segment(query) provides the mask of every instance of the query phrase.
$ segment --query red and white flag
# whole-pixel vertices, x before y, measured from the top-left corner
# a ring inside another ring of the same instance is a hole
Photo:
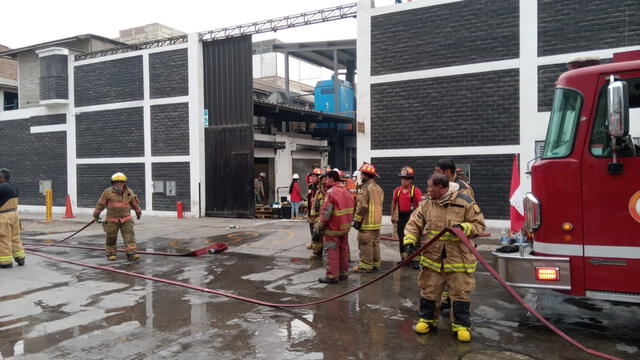
[[[512,232],[519,232],[523,225],[525,220],[524,213],[523,200],[525,195],[525,191],[520,185],[520,178],[518,158],[518,154],[515,154],[513,163],[510,193],[510,227]]]

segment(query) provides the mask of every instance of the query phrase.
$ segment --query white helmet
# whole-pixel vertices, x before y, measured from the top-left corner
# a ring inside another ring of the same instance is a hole
[[[260,172],[259,175],[260,176],[264,178],[266,178],[266,173],[264,172]]]
[[[299,174],[295,173],[294,173],[292,178],[297,180],[298,179],[300,178]]]

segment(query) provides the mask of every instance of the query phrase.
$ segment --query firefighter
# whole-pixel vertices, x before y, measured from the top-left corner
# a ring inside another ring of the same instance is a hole
[[[104,190],[99,199],[93,214],[94,219],[98,222],[100,221],[100,213],[106,208],[107,210],[106,219],[103,224],[103,228],[106,234],[106,255],[109,261],[116,261],[116,248],[118,231],[120,231],[125,245],[126,255],[129,260],[134,260],[139,259],[135,242],[134,223],[131,214],[132,208],[135,212],[138,220],[141,218],[142,212],[139,206],[139,201],[133,190],[126,185],[127,177],[122,172],[118,172],[112,175],[111,180],[112,186]]]
[[[328,265],[325,277],[318,280],[321,283],[325,283],[334,284],[341,280],[346,280],[348,276],[349,266],[349,250],[348,235],[353,217],[353,213],[354,203],[351,194],[342,186],[338,172],[334,171],[329,171],[325,176],[328,189],[322,205],[315,230],[317,234],[322,235],[327,255]]]
[[[475,288],[474,274],[477,262],[475,257],[459,238],[449,233],[447,233],[422,253],[420,262],[422,267],[418,277],[418,283],[421,290],[419,318],[414,330],[419,334],[425,334],[437,326],[436,308],[441,299],[443,287],[446,285],[449,289],[449,295],[452,301],[451,314],[451,327],[459,341],[466,342],[471,341],[470,305],[471,293]],[[425,240],[429,240],[446,227],[459,227],[470,237],[482,233],[485,229],[484,217],[479,207],[469,195],[457,189],[458,185],[450,182],[445,174],[435,174],[429,179],[427,191],[431,197],[422,202],[412,215],[405,228],[404,244],[410,253],[414,252],[418,245],[418,241],[424,233]]]
[[[396,227],[396,231],[398,235],[399,243],[399,249],[401,258],[401,262],[405,260],[407,256],[402,240],[404,237],[404,229],[413,211],[418,207],[422,197],[422,193],[420,189],[413,184],[415,173],[412,167],[404,166],[398,175],[401,179],[401,185],[394,189],[391,207],[391,216],[392,222]],[[415,259],[411,264],[415,269],[419,269],[419,259]]]
[[[311,211],[311,215],[315,220],[313,225],[311,251],[312,249],[312,255],[309,259],[315,260],[319,260],[323,259],[323,252],[324,248],[323,239],[319,232],[315,231],[319,218],[320,211],[326,197],[326,193],[329,188],[327,184],[327,172],[320,170],[319,181],[320,183],[313,199],[313,207]]]
[[[449,179],[449,181],[458,184],[460,191],[468,195],[473,199],[475,199],[475,195],[473,190],[470,184],[457,174],[458,172],[454,162],[452,159],[439,159],[436,164],[434,173],[439,174],[445,174]]]
[[[366,163],[360,168],[361,178],[363,184],[358,194],[356,202],[356,208],[353,227],[358,230],[359,262],[352,270],[355,272],[363,272],[367,273],[380,270],[380,232],[382,216],[382,209],[384,194],[382,189],[376,182],[375,178],[379,176],[376,171],[374,165]]]
[[[25,254],[20,237],[20,220],[18,210],[19,190],[10,180],[12,175],[8,169],[2,168],[0,171],[0,268],[12,268],[14,260],[20,266],[25,266]]]
[[[312,171],[307,177],[308,188],[307,197],[307,219],[309,223],[309,227],[312,238],[312,243],[307,246],[308,250],[313,248],[313,233],[314,227],[317,217],[318,212],[315,208],[315,198],[316,194],[321,186],[319,183],[319,177],[322,173],[322,169],[316,166]]]

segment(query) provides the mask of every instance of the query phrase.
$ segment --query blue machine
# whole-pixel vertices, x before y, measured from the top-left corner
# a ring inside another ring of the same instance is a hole
[[[336,113],[334,101],[334,85],[333,80],[325,80],[317,82],[314,92],[315,110],[319,112],[332,113]],[[352,85],[348,82],[343,80],[339,80],[338,90],[339,96],[339,115],[355,117],[355,94]],[[350,124],[339,124],[339,129],[346,129],[352,126]],[[317,128],[325,128],[329,127],[329,124],[325,123],[318,123]]]

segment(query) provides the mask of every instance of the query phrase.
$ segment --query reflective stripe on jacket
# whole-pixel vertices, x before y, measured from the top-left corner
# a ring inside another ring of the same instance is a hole
[[[99,199],[94,212],[94,216],[99,216],[103,209],[107,208],[106,220],[107,222],[123,223],[131,220],[131,210],[135,210],[136,214],[140,214],[141,210],[139,206],[139,201],[134,191],[126,187],[121,191],[117,191],[110,187],[105,189]]]
[[[382,218],[382,208],[384,197],[384,193],[381,187],[376,183],[375,179],[369,179],[362,187],[357,199],[357,203],[355,215],[355,222],[361,222],[360,230],[380,230]]]
[[[348,233],[352,222],[353,216],[354,201],[349,191],[345,189],[342,185],[336,184],[327,191],[321,207],[318,219],[318,229],[323,230],[325,235],[332,236],[344,235]]]
[[[410,219],[405,228],[405,236],[403,240],[404,245],[420,246],[418,239],[430,240],[445,228],[460,225],[467,236],[472,237],[481,233],[485,230],[484,217],[478,206],[471,197],[461,192],[456,191],[451,197],[451,201],[443,205],[437,200],[428,199],[420,203],[419,207],[412,214]],[[420,262],[423,267],[436,271],[455,272],[464,272],[471,273],[475,271],[477,262],[475,257],[466,246],[462,243],[458,237],[447,232],[437,241],[422,253]]]

